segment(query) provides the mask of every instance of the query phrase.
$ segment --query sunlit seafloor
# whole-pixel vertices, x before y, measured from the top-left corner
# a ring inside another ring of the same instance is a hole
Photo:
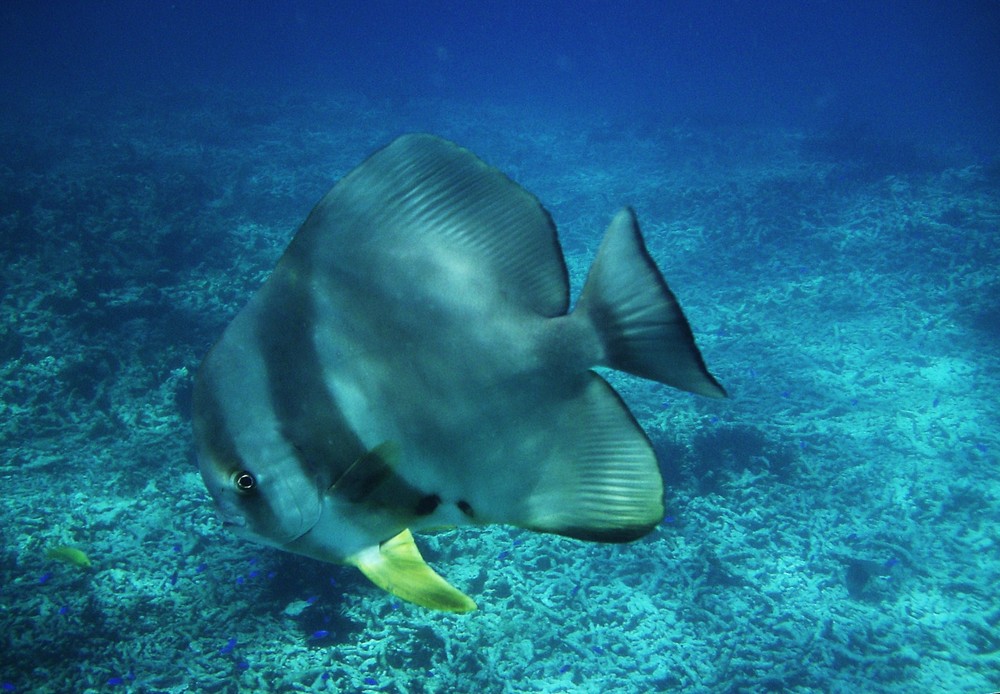
[[[436,102],[374,103],[354,96],[294,96],[266,106],[251,95],[192,93],[124,100],[97,95],[54,113],[41,102],[0,126],[5,157],[0,173],[3,279],[0,285],[0,417],[3,553],[0,563],[0,681],[5,691],[233,692],[238,691],[562,692],[737,691],[989,691],[1000,685],[1000,474],[1000,349],[1000,171],[996,164],[889,142],[852,128],[805,132],[726,126],[630,126]],[[654,442],[667,484],[667,517],[661,527],[634,545],[595,545],[500,526],[417,537],[430,563],[481,606],[469,616],[442,615],[396,601],[354,571],[237,541],[218,522],[193,460],[189,416],[192,375],[204,352],[264,279],[312,205],[340,176],[394,136],[434,124],[437,133],[468,147],[538,196],[557,221],[577,292],[607,223],[622,204],[635,206],[651,251],[687,312],[705,357],[732,395],[726,402],[702,399],[630,377],[610,376]],[[81,548],[93,562],[89,570],[46,556],[58,544]]]

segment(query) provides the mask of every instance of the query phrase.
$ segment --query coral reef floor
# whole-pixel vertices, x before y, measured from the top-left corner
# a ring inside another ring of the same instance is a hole
[[[7,691],[233,692],[238,691],[560,692],[739,691],[987,691],[1000,687],[1000,349],[1000,166],[949,154],[925,155],[851,132],[810,133],[731,126],[628,126],[462,103],[375,103],[353,95],[286,95],[280,100],[196,91],[168,95],[26,102],[0,128],[0,372],[0,533],[0,682]],[[630,545],[593,545],[501,526],[418,536],[428,561],[481,606],[469,616],[435,614],[395,600],[346,567],[328,565],[237,541],[217,521],[193,459],[189,412],[192,375],[207,348],[263,280],[311,206],[335,180],[396,134],[427,129],[467,146],[536,194],[553,214],[577,292],[606,224],[621,205],[636,207],[650,249],[688,313],[705,358],[733,397],[707,401],[630,377],[609,376],[657,447],[667,485],[668,517],[652,535]],[[87,570],[46,557],[59,544],[82,548],[93,562]]]

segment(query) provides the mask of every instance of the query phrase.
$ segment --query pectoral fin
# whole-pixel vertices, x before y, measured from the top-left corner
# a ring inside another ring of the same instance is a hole
[[[427,608],[460,613],[476,610],[476,605],[473,600],[449,584],[425,562],[415,544],[411,532],[407,529],[387,541],[368,548],[351,557],[348,562],[358,567],[373,583],[400,598]]]
[[[327,493],[339,493],[352,503],[370,503],[387,484],[396,478],[394,470],[400,456],[398,444],[390,442],[384,442],[351,464],[329,489]]]
[[[329,489],[327,493],[337,495],[352,503],[390,510],[402,517],[419,518],[432,514],[441,502],[439,495],[418,490],[396,473],[401,454],[399,446],[395,442],[387,441],[377,446],[354,462]]]

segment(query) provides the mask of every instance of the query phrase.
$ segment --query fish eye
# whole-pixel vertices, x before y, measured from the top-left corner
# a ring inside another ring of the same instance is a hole
[[[254,490],[257,484],[256,480],[250,472],[244,470],[234,474],[233,480],[238,490],[242,492],[248,492]]]

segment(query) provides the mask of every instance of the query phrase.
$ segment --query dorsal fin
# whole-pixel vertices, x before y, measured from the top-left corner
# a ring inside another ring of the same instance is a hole
[[[288,251],[293,257],[310,254],[316,249],[331,249],[330,261],[349,273],[360,263],[372,263],[368,248],[392,249],[417,263],[433,263],[441,271],[500,292],[512,303],[547,317],[562,315],[568,311],[568,276],[552,218],[533,195],[469,151],[443,139],[427,134],[404,135],[372,156],[339,182],[315,207]]]

